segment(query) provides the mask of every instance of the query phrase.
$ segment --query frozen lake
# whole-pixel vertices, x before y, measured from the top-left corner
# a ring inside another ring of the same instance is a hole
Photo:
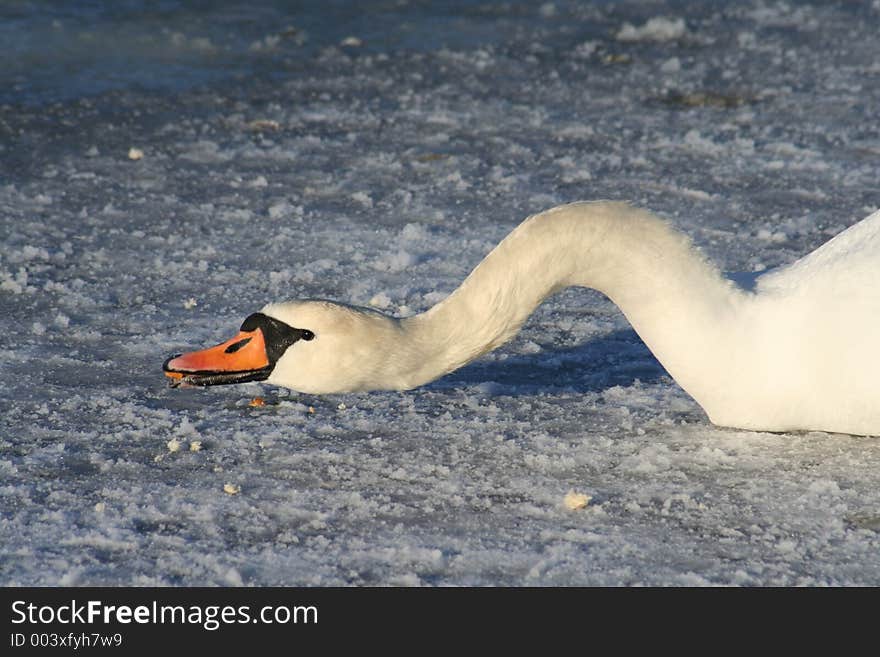
[[[790,262],[880,207],[880,3],[551,2],[365,2],[264,3],[220,2],[196,10],[181,2],[127,2],[105,11],[88,2],[52,3],[20,0],[0,11],[0,177],[0,585],[880,585],[880,439],[817,432],[777,434],[716,428],[661,367],[615,307],[598,292],[570,289],[544,303],[510,344],[433,384],[409,392],[313,396],[260,384],[170,390],[160,368],[167,355],[227,340],[245,317],[272,300],[325,297],[403,316],[425,310],[451,292],[491,248],[530,213],[577,199],[627,199],[667,217],[725,270],[751,272]],[[562,502],[570,490],[592,498],[586,508],[570,510]]]

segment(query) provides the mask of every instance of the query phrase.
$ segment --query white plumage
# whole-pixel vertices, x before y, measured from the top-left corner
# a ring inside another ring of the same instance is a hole
[[[554,208],[529,218],[502,241],[449,297],[423,314],[397,320],[372,311],[323,301],[296,301],[269,305],[261,311],[288,324],[314,331],[315,340],[295,342],[278,361],[268,381],[304,392],[317,393],[412,388],[436,379],[511,339],[531,313],[546,297],[570,285],[592,287],[604,293],[619,307],[664,367],[718,425],[760,430],[821,430],[859,434],[880,434],[880,345],[877,335],[880,313],[880,211],[870,216],[795,263],[760,277],[752,291],[737,287],[696,251],[689,240],[651,213],[617,202],[581,202]]]

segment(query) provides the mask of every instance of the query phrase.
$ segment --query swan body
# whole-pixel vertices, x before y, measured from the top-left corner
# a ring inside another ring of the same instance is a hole
[[[738,287],[702,257],[689,240],[651,213],[620,202],[580,202],[559,206],[528,218],[502,241],[446,299],[422,314],[400,319],[369,310],[326,301],[308,300],[269,304],[259,312],[266,320],[292,329],[284,349],[273,362],[259,360],[261,379],[302,392],[318,394],[373,390],[404,390],[426,384],[510,340],[541,301],[568,286],[594,287],[613,301],[671,376],[700,404],[712,422],[725,426],[768,431],[817,430],[867,435],[880,433],[880,342],[877,338],[880,307],[880,211],[873,214],[793,264],[759,277],[751,291]],[[217,361],[207,368],[186,355],[166,360],[165,373],[190,384],[223,383],[224,363]],[[250,340],[244,326],[237,341],[217,346],[228,350]],[[201,379],[202,370],[208,370],[220,380]],[[241,375],[241,364],[227,367],[231,374]]]

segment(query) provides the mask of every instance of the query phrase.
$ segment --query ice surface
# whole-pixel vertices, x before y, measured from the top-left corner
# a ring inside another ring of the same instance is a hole
[[[0,386],[0,583],[8,585],[468,585],[757,585],[880,584],[880,441],[824,433],[768,434],[716,428],[668,376],[608,300],[594,292],[570,289],[544,304],[511,344],[426,387],[414,391],[315,397],[261,385],[169,390],[160,369],[168,354],[228,339],[245,316],[275,299],[326,297],[402,314],[424,310],[451,292],[485,253],[526,215],[560,202],[598,198],[631,199],[669,217],[726,270],[752,272],[791,262],[880,205],[880,6],[876,3],[789,3],[753,0],[743,3],[654,2],[450,3],[304,3],[296,14],[283,3],[212,2],[213,12],[180,14],[172,2],[146,17],[146,3],[128,2],[115,12],[93,14],[94,3],[4,4],[0,32],[14,63],[0,69]],[[569,490],[590,497],[582,509],[565,506]],[[627,24],[643,37],[620,41]]]

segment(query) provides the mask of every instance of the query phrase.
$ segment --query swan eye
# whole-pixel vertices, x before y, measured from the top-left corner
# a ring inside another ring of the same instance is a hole
[[[312,331],[305,329],[304,328],[301,332],[301,339],[306,340],[304,341],[309,341],[313,340],[316,336],[315,335]]]

